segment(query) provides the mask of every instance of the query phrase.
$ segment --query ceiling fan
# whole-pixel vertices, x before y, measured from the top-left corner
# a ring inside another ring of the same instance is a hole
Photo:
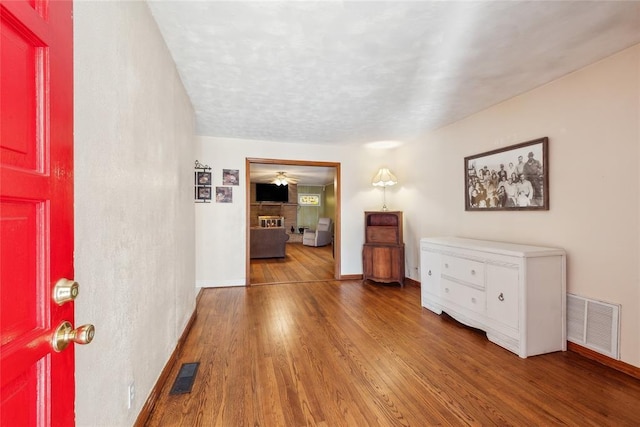
[[[279,186],[283,185],[285,186],[291,183],[295,184],[298,180],[288,177],[287,178],[286,172],[283,171],[277,172],[275,179],[271,182]]]

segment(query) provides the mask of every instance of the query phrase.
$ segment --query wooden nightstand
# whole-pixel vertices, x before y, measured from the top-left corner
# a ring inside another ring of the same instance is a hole
[[[404,264],[403,221],[402,212],[365,212],[365,243],[363,247],[363,280],[370,280],[385,283],[391,283],[396,282],[403,286],[405,277]]]

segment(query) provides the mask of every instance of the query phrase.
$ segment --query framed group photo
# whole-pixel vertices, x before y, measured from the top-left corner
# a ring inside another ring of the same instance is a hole
[[[549,210],[548,147],[548,137],[534,140],[470,156],[464,158],[465,178],[465,211],[518,210]]]

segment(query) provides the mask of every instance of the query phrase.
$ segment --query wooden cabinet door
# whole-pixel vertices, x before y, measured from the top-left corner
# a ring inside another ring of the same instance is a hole
[[[369,279],[381,282],[397,282],[402,284],[404,279],[404,251],[402,246],[378,245],[365,245],[363,248],[363,255],[364,279]]]
[[[381,280],[390,280],[393,276],[393,248],[382,246],[371,248],[372,267],[372,276]]]

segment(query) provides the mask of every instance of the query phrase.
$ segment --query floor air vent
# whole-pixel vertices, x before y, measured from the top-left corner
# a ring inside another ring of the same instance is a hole
[[[191,391],[199,365],[199,361],[194,363],[187,363],[182,365],[176,379],[170,392],[171,395],[178,394],[189,393]]]
[[[620,306],[590,299],[567,293],[567,329],[568,341],[578,344],[615,359],[619,359],[619,350],[618,339]]]

